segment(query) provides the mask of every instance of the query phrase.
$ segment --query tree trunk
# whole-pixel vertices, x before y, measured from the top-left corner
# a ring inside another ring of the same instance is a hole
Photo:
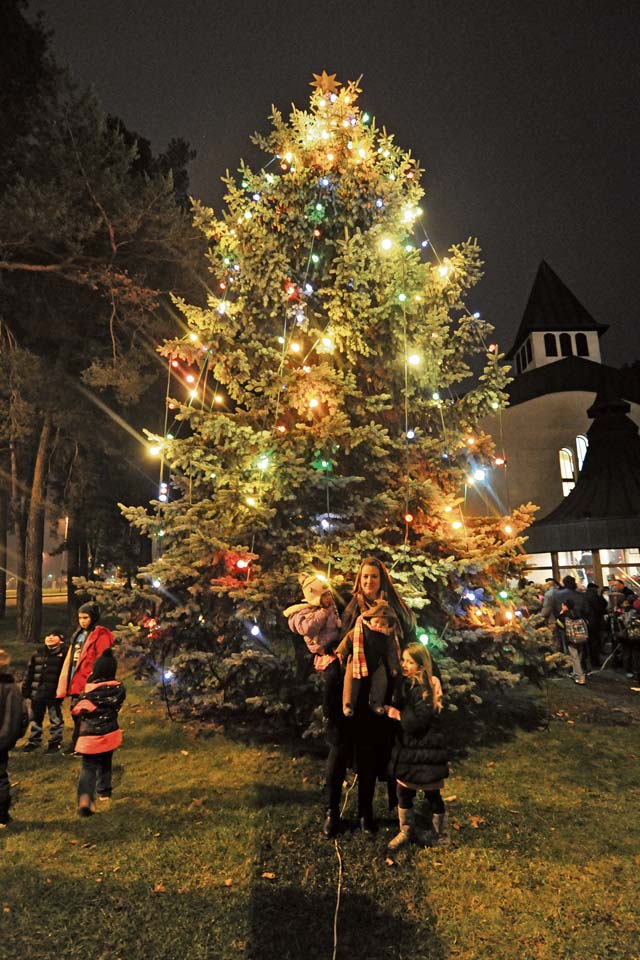
[[[15,541],[16,613],[16,632],[18,637],[22,637],[22,624],[24,608],[25,588],[25,550],[26,528],[26,500],[18,469],[18,456],[15,443],[12,441],[10,445],[11,485],[11,500]]]
[[[25,591],[22,621],[21,639],[28,643],[37,643],[41,639],[42,615],[42,562],[46,507],[46,498],[50,457],[53,435],[51,416],[47,413],[42,424],[34,468],[26,532],[25,571]]]
[[[67,581],[67,597],[70,616],[74,623],[76,622],[76,617],[78,602],[73,581],[74,579],[83,575],[80,564],[80,549],[77,524],[74,516],[71,513],[68,517],[66,539],[66,559]]]

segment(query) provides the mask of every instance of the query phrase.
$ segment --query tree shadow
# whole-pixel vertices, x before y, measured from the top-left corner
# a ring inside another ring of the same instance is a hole
[[[246,960],[301,960],[324,960],[332,955],[336,904],[336,890],[313,894],[295,886],[281,886],[264,879],[257,880],[253,890],[250,908],[250,932],[246,950]],[[373,960],[408,960],[425,956],[432,960],[445,960],[447,953],[436,932],[435,920],[430,911],[422,912],[419,923],[392,913],[371,897],[354,891],[343,889],[337,923],[337,958],[348,960],[364,956]]]

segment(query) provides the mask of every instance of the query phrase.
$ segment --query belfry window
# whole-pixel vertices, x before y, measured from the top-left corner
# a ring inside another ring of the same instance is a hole
[[[544,341],[545,355],[548,357],[554,357],[558,356],[558,351],[556,338],[555,334],[548,333],[544,335]]]
[[[566,333],[562,333],[559,338],[560,342],[560,350],[561,356],[566,357],[572,356],[573,352],[572,347],[572,343],[570,334]]]
[[[575,337],[576,352],[577,356],[582,357],[588,357],[589,355],[588,343],[586,335],[583,333],[577,333]]]

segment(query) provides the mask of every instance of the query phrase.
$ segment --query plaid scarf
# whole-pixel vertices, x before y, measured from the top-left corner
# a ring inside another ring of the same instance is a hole
[[[354,679],[360,679],[369,675],[364,650],[364,628],[362,614],[357,619],[353,630],[352,653],[352,674]]]

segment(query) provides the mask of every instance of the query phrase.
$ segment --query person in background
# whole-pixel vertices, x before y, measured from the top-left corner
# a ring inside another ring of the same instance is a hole
[[[73,707],[72,713],[78,722],[78,736],[75,751],[82,756],[82,765],[77,789],[78,801],[78,816],[87,817],[94,813],[96,793],[99,800],[108,801],[112,794],[112,765],[113,751],[122,744],[122,733],[118,725],[118,713],[127,694],[122,683],[116,680],[117,664],[111,649],[107,649],[94,663],[93,669],[82,694]]]
[[[26,731],[28,724],[28,712],[20,690],[9,670],[12,659],[6,650],[0,648],[0,828],[6,827],[12,819],[9,813],[11,802],[10,783],[8,773],[8,756],[9,752]]]
[[[600,666],[601,656],[602,638],[605,626],[605,618],[607,610],[607,603],[601,595],[599,586],[593,582],[589,582],[584,595],[590,612],[587,620],[589,631],[588,651],[591,670],[596,670]]]
[[[583,685],[587,682],[581,656],[580,647],[586,646],[588,635],[588,629],[586,620],[578,614],[575,608],[574,600],[570,597],[566,597],[562,602],[557,619],[557,626],[562,636],[563,648],[570,658],[572,666],[572,675],[576,684]],[[585,642],[579,644],[574,635],[572,624],[583,624],[585,632]]]
[[[56,697],[62,699],[70,695],[73,707],[82,692],[91,673],[96,659],[114,644],[114,637],[110,630],[99,624],[100,608],[96,603],[88,602],[78,608],[78,627],[71,639],[59,678]],[[74,727],[72,739],[72,752],[74,751],[77,737],[77,723],[74,719]]]
[[[47,753],[55,753],[61,749],[63,736],[64,724],[62,712],[62,700],[57,697],[57,686],[68,647],[64,641],[64,632],[59,628],[52,628],[45,637],[43,644],[32,656],[22,683],[22,695],[25,700],[31,702],[31,730],[28,742],[24,748],[24,752],[31,752],[36,750],[42,745],[44,717],[48,713],[49,721],[49,738]]]

